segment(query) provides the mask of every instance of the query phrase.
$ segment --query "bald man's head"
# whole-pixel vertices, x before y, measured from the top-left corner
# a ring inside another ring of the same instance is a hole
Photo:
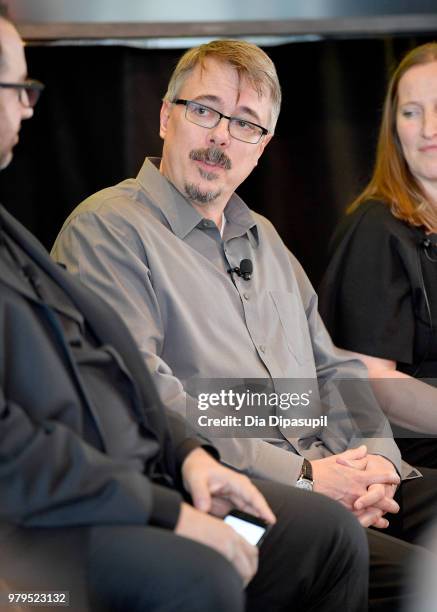
[[[12,161],[14,147],[17,143],[22,120],[29,118],[33,115],[33,110],[22,103],[19,89],[8,87],[1,87],[2,84],[20,84],[27,78],[27,67],[25,59],[23,43],[14,25],[4,17],[0,17],[0,169],[4,168]]]

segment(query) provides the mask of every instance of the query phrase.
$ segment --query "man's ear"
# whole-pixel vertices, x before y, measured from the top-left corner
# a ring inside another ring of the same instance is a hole
[[[161,107],[160,114],[160,137],[164,140],[167,132],[168,121],[170,116],[171,107],[171,103],[165,100],[164,100]]]
[[[272,139],[273,135],[272,133],[269,133],[262,139],[260,153],[260,157],[264,151],[265,148],[270,141]]]
[[[255,167],[258,163],[259,159],[263,153],[265,148],[272,138],[273,134],[268,133],[262,140],[259,144],[258,147],[258,156],[254,165]]]

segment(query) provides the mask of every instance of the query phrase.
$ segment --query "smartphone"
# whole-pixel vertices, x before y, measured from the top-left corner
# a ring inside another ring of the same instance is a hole
[[[232,510],[229,514],[225,516],[224,521],[243,537],[252,545],[260,546],[267,534],[271,526],[262,519],[259,518],[245,512],[237,510]]]

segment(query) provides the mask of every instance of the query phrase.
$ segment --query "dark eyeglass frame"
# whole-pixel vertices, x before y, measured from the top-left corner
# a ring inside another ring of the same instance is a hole
[[[267,129],[260,125],[242,118],[233,116],[228,116],[215,109],[208,106],[202,103],[191,100],[183,99],[175,99],[172,104],[180,105],[184,105],[186,108],[185,114],[186,118],[190,121],[186,115],[189,105],[191,104],[202,107],[211,111],[217,114],[218,118],[215,124],[211,126],[204,126],[200,124],[194,123],[204,128],[209,129],[216,127],[220,122],[223,117],[229,121],[229,125],[232,120],[237,121],[243,121],[249,125],[253,126],[260,129],[261,133],[257,141],[255,142],[248,141],[234,136],[229,129],[230,135],[237,140],[244,142],[248,144],[258,144],[263,136],[267,135],[269,132]]]
[[[31,79],[26,79],[25,81],[17,83],[5,82],[0,82],[0,88],[14,89],[18,90],[19,100],[22,105],[28,108],[33,108],[37,103],[41,93],[45,87],[44,84],[39,81]],[[27,96],[25,98],[22,94],[26,92]]]

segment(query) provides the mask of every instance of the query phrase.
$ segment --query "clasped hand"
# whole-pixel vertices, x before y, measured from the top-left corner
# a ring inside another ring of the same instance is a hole
[[[386,528],[389,524],[388,520],[383,516],[387,513],[396,514],[399,510],[399,506],[393,498],[400,479],[392,463],[384,457],[367,453],[367,449],[364,445],[354,449],[350,449],[340,454],[319,460],[312,461],[315,486],[313,490],[324,494],[338,501],[355,514],[360,522],[364,527],[373,526],[379,528]]]

